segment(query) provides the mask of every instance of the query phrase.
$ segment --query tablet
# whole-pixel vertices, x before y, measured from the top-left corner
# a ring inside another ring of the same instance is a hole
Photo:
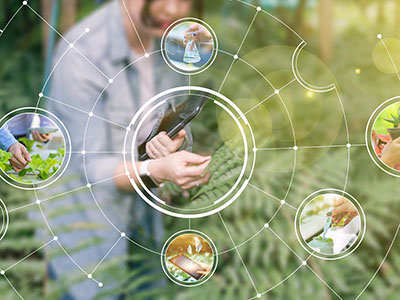
[[[207,270],[197,263],[183,255],[178,255],[168,260],[169,262],[173,264],[177,267],[197,280],[198,280],[204,275],[197,272],[201,271],[205,271]]]
[[[54,127],[38,127],[36,128],[31,128],[29,129],[29,133],[32,133],[32,131],[37,131],[41,134],[49,134],[54,133],[58,131],[58,128]]]

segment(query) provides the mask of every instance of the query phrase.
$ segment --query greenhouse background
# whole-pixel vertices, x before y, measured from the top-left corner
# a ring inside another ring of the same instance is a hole
[[[261,7],[293,28],[308,43],[299,62],[303,77],[315,85],[336,83],[346,114],[352,147],[349,167],[347,148],[306,148],[298,152],[296,172],[292,183],[293,152],[289,151],[263,151],[258,154],[257,169],[252,178],[253,184],[269,194],[263,193],[256,189],[247,189],[239,199],[221,213],[232,236],[258,290],[266,293],[262,299],[355,299],[363,292],[359,299],[397,299],[400,291],[400,247],[395,235],[400,221],[399,180],[378,169],[369,156],[365,145],[365,129],[370,116],[377,106],[400,93],[400,84],[397,72],[400,68],[400,0],[377,0],[263,1],[246,1]],[[133,245],[129,254],[116,260],[106,261],[98,271],[104,277],[117,284],[97,298],[104,299],[111,295],[123,295],[127,299],[248,299],[256,296],[254,287],[219,217],[215,216],[191,220],[191,228],[203,231],[215,242],[220,253],[218,267],[212,278],[200,287],[182,288],[167,280],[161,269],[159,258]],[[309,268],[299,268],[301,261],[287,246],[304,258],[309,256],[299,243],[294,230],[295,211],[269,196],[274,195],[297,208],[310,193],[327,187],[341,189],[346,181],[346,192],[358,199],[366,215],[367,229],[362,243],[354,253],[338,261],[326,261],[312,257],[307,261]],[[0,109],[2,115],[22,106],[35,106],[44,80],[50,69],[52,52],[58,37],[32,11],[23,9],[0,36]],[[282,94],[292,116],[299,146],[346,144],[346,131],[336,95],[307,92],[298,86],[289,85]],[[241,56],[256,66],[277,86],[282,87],[293,78],[290,67],[291,57],[298,43],[296,36],[264,13],[256,19],[243,47]],[[65,279],[53,280],[46,263],[63,253],[60,249],[51,252],[38,251],[8,272],[8,278],[25,299],[59,299],[74,283],[87,279],[78,269]],[[0,241],[0,267],[10,266],[43,245],[49,234],[37,207],[33,206],[13,214],[6,237]],[[216,32],[222,49],[235,52],[254,15],[254,9],[237,1],[204,0],[203,17]],[[39,0],[28,3],[62,33],[107,1]],[[264,148],[291,147],[293,141],[288,123],[280,107],[272,102],[248,117],[264,134],[260,138]],[[221,92],[247,110],[269,93],[257,75],[239,65],[234,67]],[[34,192],[17,190],[2,182],[0,196],[10,210],[34,201]],[[227,70],[216,66],[210,73],[193,78],[193,84],[204,84],[212,81],[218,87]],[[20,7],[19,1],[3,0],[0,4],[0,29]],[[187,227],[187,221],[165,216],[163,222],[165,238]],[[75,206],[62,207],[63,198],[59,197],[53,201],[61,206],[47,216],[51,219],[86,208]],[[58,231],[86,230],[100,225],[83,221],[78,224],[63,224]],[[0,278],[0,299],[19,299],[6,281]],[[194,128],[205,133],[215,131],[215,122],[201,121]],[[387,44],[397,71],[376,35],[394,39]],[[72,253],[102,241],[88,238]],[[135,266],[130,272],[121,274],[120,265],[126,261]],[[273,231],[265,230],[255,236],[268,220]],[[391,250],[381,266],[382,260],[391,246]]]

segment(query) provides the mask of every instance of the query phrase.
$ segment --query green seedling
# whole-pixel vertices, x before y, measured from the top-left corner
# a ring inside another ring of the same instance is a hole
[[[12,155],[10,152],[6,152],[6,151],[0,149],[0,167],[4,172],[11,171],[12,169],[11,165],[9,163],[10,158],[11,160]]]
[[[24,137],[23,138],[19,138],[18,141],[25,145],[25,148],[26,146],[28,152],[31,152],[36,143],[36,141],[28,139],[29,138]]]
[[[384,118],[384,120],[390,123],[392,123],[394,128],[399,128],[400,122],[400,105],[397,112],[397,116],[392,114],[391,113],[392,119]]]

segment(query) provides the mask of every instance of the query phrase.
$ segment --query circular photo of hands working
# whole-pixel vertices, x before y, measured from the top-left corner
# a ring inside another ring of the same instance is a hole
[[[58,126],[47,116],[40,113],[34,113],[30,112],[17,114],[8,119],[0,128],[0,167],[2,174],[16,183],[31,186],[37,186],[51,179],[59,170],[63,163],[65,155],[65,140],[62,132]]]
[[[351,253],[358,245],[365,229],[364,216],[357,202],[346,195],[339,193],[324,193],[311,197],[311,200],[305,199],[306,202],[302,204],[296,219],[296,233],[299,235],[300,241],[307,251],[316,256],[321,258],[332,259],[343,257],[347,254]]]
[[[146,202],[163,213],[184,218],[197,218],[215,213],[232,203],[240,196],[247,181],[251,177],[256,155],[255,151],[250,151],[255,148],[254,136],[245,116],[235,107],[233,102],[215,92],[211,93],[209,89],[191,87],[189,91],[185,86],[167,93],[163,93],[147,103],[148,107],[143,107],[132,121],[127,140],[132,140],[132,149],[138,149],[138,153],[132,153],[132,161],[140,161],[140,164],[132,164],[133,172],[138,181],[131,180],[132,185]],[[156,127],[149,128],[144,125],[145,121],[157,117],[156,108],[163,112]],[[213,132],[203,127],[206,122],[213,125]]]
[[[372,146],[376,155],[380,160],[383,163],[392,170],[400,173],[400,102],[397,102],[384,109],[377,117],[372,130]]]
[[[208,280],[211,277],[215,270],[217,265],[217,258],[215,245],[213,243],[207,236],[200,232],[192,230],[187,230],[174,234],[165,244],[162,253],[161,259],[163,268],[168,277],[174,282],[180,285],[187,286],[196,286],[201,284]]]
[[[191,18],[187,18],[176,21],[168,28],[164,34],[161,47],[163,56],[167,64],[176,71],[186,74],[195,74],[205,70],[209,66],[211,65],[216,56],[216,51],[218,47],[216,36],[210,27],[205,23],[203,21]]]

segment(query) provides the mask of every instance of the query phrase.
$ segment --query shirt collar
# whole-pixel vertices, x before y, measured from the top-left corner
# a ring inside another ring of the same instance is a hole
[[[109,33],[109,40],[111,41],[109,49],[110,59],[114,61],[120,61],[124,59],[129,59],[132,51],[129,45],[125,30],[123,23],[123,17],[119,0],[114,0],[110,8],[108,25]]]

